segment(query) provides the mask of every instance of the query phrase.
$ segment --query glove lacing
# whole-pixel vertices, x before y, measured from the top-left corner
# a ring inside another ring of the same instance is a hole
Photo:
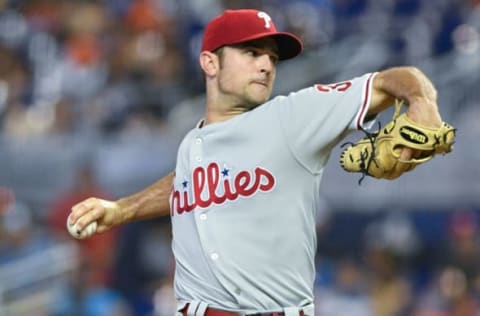
[[[375,142],[378,132],[381,128],[381,124],[382,123],[378,122],[378,130],[372,133],[367,131],[360,125],[360,130],[366,135],[365,139],[367,139],[370,143],[371,154],[369,155],[368,148],[365,148],[363,152],[360,153],[359,162],[360,173],[362,173],[362,175],[358,182],[360,186],[363,180],[367,176],[372,176],[368,171],[372,163],[375,163],[376,167],[379,168],[379,165],[376,159],[376,149]],[[342,144],[341,147],[342,148],[347,145],[354,146],[358,145],[350,141]],[[353,157],[351,155],[349,159],[353,161]]]
[[[371,153],[369,158],[368,150],[367,148],[362,152],[360,153],[360,157],[359,159],[360,163],[359,165],[362,175],[358,182],[359,186],[366,176],[372,176],[368,171],[372,163],[373,162],[377,168],[380,168],[379,164],[376,159],[376,146],[375,141],[378,134],[381,129],[381,121],[378,122],[378,127],[377,131],[372,133],[367,131],[360,125],[360,129],[366,136],[365,138],[369,140],[371,147]],[[404,101],[400,99],[395,99],[395,110],[393,116],[394,121],[400,114],[401,109],[404,103]],[[342,147],[346,144],[356,145],[351,142],[347,142],[340,147]]]

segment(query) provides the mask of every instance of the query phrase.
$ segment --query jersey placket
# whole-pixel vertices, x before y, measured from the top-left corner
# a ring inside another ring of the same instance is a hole
[[[199,208],[192,213],[194,217],[202,247],[207,258],[214,262],[219,259],[219,255],[212,243],[213,238],[208,238],[209,232],[207,227],[209,223],[209,215],[206,209]],[[203,150],[204,144],[204,139],[203,135],[199,132],[193,139],[190,149],[190,166],[192,170],[199,166],[205,166],[205,162]],[[206,194],[205,191],[201,193]]]

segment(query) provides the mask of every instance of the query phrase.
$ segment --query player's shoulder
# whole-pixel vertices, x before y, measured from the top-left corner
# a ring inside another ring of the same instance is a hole
[[[184,144],[189,142],[191,139],[195,138],[195,136],[197,133],[198,128],[198,124],[197,124],[187,132],[186,133],[183,138],[181,142],[180,143],[180,147],[184,146]]]

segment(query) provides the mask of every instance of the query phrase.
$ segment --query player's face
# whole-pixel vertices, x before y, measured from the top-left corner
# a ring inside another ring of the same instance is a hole
[[[218,88],[220,93],[231,100],[232,105],[240,105],[250,109],[255,107],[263,103],[268,100],[271,94],[276,73],[276,64],[278,60],[277,48],[274,40],[270,38],[265,38],[231,46],[224,47],[220,57],[220,68],[218,74]]]

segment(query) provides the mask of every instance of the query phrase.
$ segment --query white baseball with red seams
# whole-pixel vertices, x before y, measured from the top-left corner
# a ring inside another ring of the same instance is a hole
[[[315,85],[285,96],[279,96],[252,110],[225,121],[197,127],[187,134],[179,147],[173,191],[170,199],[173,236],[172,247],[175,255],[176,267],[174,284],[180,308],[185,303],[194,301],[207,302],[210,307],[246,313],[262,311],[274,311],[313,304],[313,291],[315,274],[314,259],[316,248],[315,220],[319,199],[320,180],[332,149],[347,133],[356,129],[362,124],[370,102],[371,84],[374,74],[368,74],[351,80],[331,85]]]

